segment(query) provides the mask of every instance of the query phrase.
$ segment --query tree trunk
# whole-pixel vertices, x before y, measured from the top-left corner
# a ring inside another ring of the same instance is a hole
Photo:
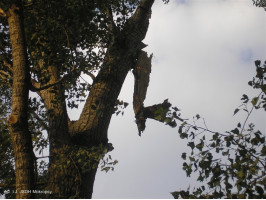
[[[64,90],[57,85],[39,92],[44,101],[47,112],[48,112],[49,124],[50,156],[48,185],[47,189],[51,190],[52,194],[48,198],[92,198],[93,186],[99,161],[104,155],[108,146],[108,137],[107,133],[109,125],[114,109],[115,104],[127,74],[129,70],[133,68],[141,50],[145,46],[142,42],[148,29],[151,7],[155,0],[142,0],[134,15],[128,21],[124,29],[118,35],[114,35],[114,41],[108,49],[103,64],[99,73],[94,81],[79,120],[67,123],[67,119],[64,96]],[[47,69],[51,75],[50,85],[57,82],[59,78],[56,74],[56,68]]]
[[[25,40],[23,20],[23,9],[21,1],[13,1],[9,9],[7,14],[10,34],[10,39],[12,47],[13,69],[12,98],[12,111],[11,115],[9,119],[9,127],[11,135],[14,152],[16,172],[16,198],[33,198],[33,194],[31,192],[34,187],[34,156],[31,137],[31,133],[29,132],[27,119],[28,109],[29,79],[30,80],[29,68],[27,58],[26,45]]]

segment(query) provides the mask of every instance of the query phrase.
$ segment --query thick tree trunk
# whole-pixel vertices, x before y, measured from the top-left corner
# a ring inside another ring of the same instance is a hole
[[[27,117],[28,111],[29,77],[30,79],[29,68],[27,58],[26,46],[24,33],[23,18],[22,2],[18,0],[19,1],[13,1],[9,9],[7,14],[10,34],[10,39],[12,47],[13,69],[12,98],[12,113],[9,119],[9,125],[14,151],[15,162],[16,172],[16,189],[17,191],[16,198],[33,198],[33,194],[31,192],[34,187],[34,156],[31,137],[28,127]]]
[[[47,113],[49,126],[48,131],[49,143],[50,143],[48,183],[46,187],[46,190],[53,192],[46,197],[51,198],[91,198],[94,180],[99,160],[93,160],[95,167],[86,166],[84,170],[84,165],[87,161],[83,158],[82,162],[79,162],[80,157],[77,155],[81,152],[86,152],[71,140],[68,128],[68,119],[64,95],[64,90],[62,85],[59,83],[51,87],[40,91],[39,94],[43,99]],[[52,85],[60,80],[60,78],[57,67],[49,66],[48,71],[50,75],[50,79],[47,85]]]
[[[39,94],[43,99],[47,114],[48,121],[49,127],[48,125],[49,150],[49,173],[48,184],[46,189],[52,192],[51,198],[67,198],[72,195],[71,191],[66,187],[62,187],[64,184],[61,183],[72,183],[69,185],[76,183],[72,180],[67,179],[74,173],[68,168],[64,169],[65,162],[67,162],[67,155],[69,151],[70,145],[70,139],[68,129],[68,120],[63,89],[60,83],[39,92]],[[57,68],[53,66],[49,66],[48,71],[50,75],[50,81],[46,84],[52,84],[58,81],[60,78]]]

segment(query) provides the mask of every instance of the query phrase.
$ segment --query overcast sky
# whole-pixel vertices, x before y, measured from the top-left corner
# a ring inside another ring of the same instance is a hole
[[[168,5],[164,5],[160,0],[156,0],[153,10],[148,33],[144,42],[149,45],[146,49],[149,54],[154,53],[150,85],[149,85],[145,106],[161,103],[167,98],[175,106],[182,110],[182,116],[190,118],[198,114],[204,117],[209,129],[217,131],[231,130],[244,117],[238,116],[233,117],[233,112],[241,103],[242,94],[253,95],[258,93],[250,88],[247,83],[255,74],[254,60],[264,60],[266,53],[266,12],[261,8],[254,7],[251,0],[172,0]],[[129,73],[120,95],[120,99],[130,103],[123,116],[113,117],[109,130],[109,140],[116,148],[110,153],[112,158],[119,161],[114,170],[107,173],[98,171],[95,183],[93,198],[172,198],[170,192],[180,189],[186,189],[190,184],[192,188],[195,184],[195,177],[187,178],[182,168],[183,161],[180,157],[183,152],[190,149],[186,145],[185,141],[179,138],[177,129],[173,129],[153,120],[147,120],[147,127],[144,133],[139,138],[132,107],[134,79],[133,74]],[[265,133],[265,114],[261,112],[253,115],[252,119],[261,131]]]

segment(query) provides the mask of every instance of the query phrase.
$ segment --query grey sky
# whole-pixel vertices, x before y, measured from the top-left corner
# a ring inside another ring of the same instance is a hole
[[[157,0],[153,8],[151,23],[145,42],[149,46],[145,49],[150,53],[154,54],[151,79],[145,103],[146,106],[162,103],[167,97],[171,103],[182,110],[182,116],[189,117],[199,114],[204,117],[209,128],[216,131],[222,131],[231,130],[243,116],[233,117],[233,110],[241,104],[240,98],[244,93],[251,96],[255,92],[246,84],[255,75],[254,59],[265,59],[266,51],[266,12],[261,8],[254,7],[251,0],[172,0],[168,5],[164,5],[161,1]],[[187,149],[185,141],[179,139],[177,129],[173,129],[153,120],[148,120],[145,132],[139,138],[132,108],[132,101],[134,81],[133,74],[129,73],[119,98],[130,103],[123,116],[113,117],[109,130],[109,139],[116,149],[110,153],[112,158],[120,161],[113,171],[107,173],[98,171],[95,183],[93,198],[172,198],[170,192],[179,189],[184,189],[195,184],[195,178],[187,178],[182,168],[181,154]],[[265,113],[254,113],[252,119],[261,131],[265,131]]]

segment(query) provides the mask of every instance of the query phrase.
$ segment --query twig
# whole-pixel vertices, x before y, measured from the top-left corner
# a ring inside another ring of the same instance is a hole
[[[96,77],[90,72],[83,72],[86,74],[91,77],[92,80],[94,81]]]
[[[1,7],[0,9],[0,16],[5,18],[7,16],[3,9]]]
[[[4,59],[3,63],[5,67],[7,67],[10,72],[13,73],[13,68],[11,64]]]
[[[0,70],[0,73],[3,75],[8,76],[6,77],[11,78],[11,75],[9,73],[2,70]]]
[[[255,106],[256,105],[251,104],[253,105],[251,109],[248,113],[248,116],[246,118],[240,133],[242,134],[242,132],[243,132],[248,119],[249,119],[250,116]],[[261,97],[259,96],[264,92],[261,92],[258,96],[257,98]]]

